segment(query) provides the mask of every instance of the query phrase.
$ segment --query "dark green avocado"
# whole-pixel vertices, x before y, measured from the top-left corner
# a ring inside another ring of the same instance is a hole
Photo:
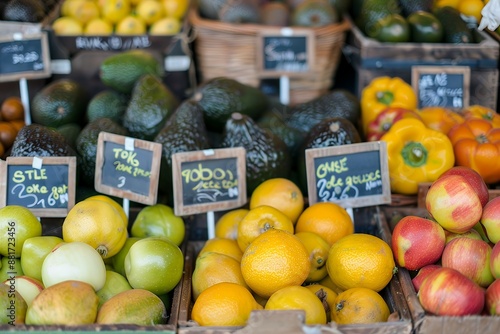
[[[64,136],[53,128],[38,124],[30,124],[21,128],[17,135],[12,147],[10,155],[14,157],[48,157],[57,156],[61,157],[68,156],[76,156],[76,152],[71,147]]]

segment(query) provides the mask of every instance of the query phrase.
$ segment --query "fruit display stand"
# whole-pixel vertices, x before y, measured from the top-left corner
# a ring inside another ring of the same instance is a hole
[[[192,296],[192,274],[194,269],[196,256],[203,246],[205,241],[189,241],[185,255],[185,268],[181,284],[182,295],[178,306],[178,333],[182,334],[193,333],[251,333],[255,332],[292,333],[306,332],[312,330],[316,333],[349,333],[353,334],[364,333],[412,333],[412,327],[411,316],[403,292],[402,283],[398,274],[393,277],[387,287],[382,290],[381,294],[388,305],[392,314],[387,322],[376,323],[372,324],[340,325],[333,323],[321,326],[311,327],[304,325],[304,317],[302,311],[271,311],[267,310],[253,311],[246,327],[224,327],[200,326],[191,320]],[[391,235],[386,220],[382,219],[380,208],[376,206],[354,209],[355,230],[377,236],[390,243]]]
[[[188,19],[192,26],[196,37],[194,43],[195,55],[201,82],[217,77],[224,76],[238,80],[246,84],[256,87],[260,87],[262,79],[269,78],[269,73],[266,74],[259,61],[259,38],[266,34],[271,33],[280,35],[280,28],[248,23],[242,24],[236,24],[201,18],[197,9],[194,5],[188,15]],[[289,92],[291,105],[311,100],[328,91],[332,85],[341,55],[341,49],[344,43],[350,24],[347,20],[337,23],[315,28],[303,27],[291,27],[290,30],[297,28],[298,34],[307,34],[309,39],[308,43],[313,43],[314,55],[312,59],[308,59],[310,68],[308,72],[298,72],[289,78]]]
[[[499,77],[498,71],[499,45],[489,34],[483,31],[473,30],[474,38],[479,42],[458,44],[446,43],[382,43],[364,35],[356,25],[352,23],[350,32],[343,50],[345,56],[356,72],[355,85],[355,92],[359,97],[362,90],[375,77],[384,76],[399,77],[411,84],[412,66],[470,66],[470,105],[479,104],[496,110],[498,94],[497,88]]]
[[[422,307],[419,301],[418,296],[413,287],[409,271],[404,268],[399,268],[399,275],[403,292],[406,298],[413,322],[413,332],[419,334],[428,334],[432,333],[451,334],[481,333],[488,334],[498,333],[500,326],[500,318],[496,316],[483,315],[459,316],[438,316],[427,313]],[[416,215],[422,217],[429,217],[427,210],[423,208],[413,208],[409,207],[405,208],[385,207],[381,210],[385,213],[380,217],[392,228],[402,217],[410,215]]]

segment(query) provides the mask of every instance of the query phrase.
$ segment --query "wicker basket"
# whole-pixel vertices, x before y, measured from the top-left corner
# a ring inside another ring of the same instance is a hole
[[[256,56],[256,38],[266,26],[255,24],[233,24],[201,18],[196,8],[191,8],[188,18],[193,28],[196,38],[194,45],[197,64],[202,82],[217,77],[228,77],[258,88],[261,79],[257,67]],[[315,58],[311,63],[311,74],[290,78],[290,105],[309,101],[325,93],[331,88],[340,58],[347,31],[350,29],[350,23],[345,20],[339,23],[317,28],[305,28],[314,31],[315,43]]]

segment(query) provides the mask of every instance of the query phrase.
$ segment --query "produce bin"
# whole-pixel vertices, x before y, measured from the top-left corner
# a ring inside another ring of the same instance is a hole
[[[473,31],[477,43],[456,44],[446,43],[382,43],[367,37],[352,23],[351,30],[343,49],[344,54],[355,71],[354,90],[359,97],[363,89],[376,77],[383,76],[400,77],[411,85],[411,66],[469,66],[471,70],[470,81],[470,105],[479,104],[496,110],[498,95],[499,74],[498,70],[499,50],[499,45],[488,33],[477,30]]]
[[[189,241],[185,255],[185,268],[181,286],[182,292],[178,313],[178,333],[182,334],[195,333],[254,333],[252,332],[294,333],[310,331],[313,327],[305,326],[303,313],[291,311],[253,311],[246,327],[222,327],[200,326],[191,320],[190,314],[193,304],[192,300],[191,279],[195,264],[195,260],[198,253],[204,245],[204,241]],[[343,333],[347,334],[370,333],[393,333],[403,334],[412,332],[412,325],[411,316],[403,292],[402,282],[398,273],[391,280],[387,286],[380,292],[390,308],[391,316],[388,322],[360,325],[339,325],[332,323],[326,325],[314,327],[314,333]],[[385,220],[381,219],[381,212],[378,206],[354,209],[355,231],[367,233],[381,237],[385,242],[390,242],[391,236],[389,228]]]
[[[417,334],[429,334],[433,333],[448,334],[469,334],[473,333],[490,334],[498,333],[500,326],[500,317],[487,315],[457,316],[438,316],[427,313],[422,307],[412,284],[409,271],[404,268],[399,268],[399,277],[401,281],[401,286],[406,299],[413,323],[413,332]],[[392,228],[403,216],[414,215],[425,217],[430,216],[426,209],[422,208],[405,208],[383,207],[384,214],[380,217]]]

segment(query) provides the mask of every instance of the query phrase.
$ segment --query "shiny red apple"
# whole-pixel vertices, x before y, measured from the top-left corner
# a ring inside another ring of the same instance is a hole
[[[422,217],[409,215],[402,218],[395,226],[392,235],[391,245],[395,259],[398,265],[409,270],[417,270],[426,265],[432,264],[439,260],[443,251],[445,243],[445,233],[442,227],[437,223],[431,220]]]
[[[489,200],[489,193],[487,185],[482,177],[478,172],[471,168],[464,166],[454,166],[443,173],[441,176],[452,175],[458,175],[463,176],[476,192],[480,200],[483,208]]]
[[[480,220],[481,224],[484,228],[486,236],[491,242],[495,244],[500,241],[500,197],[495,197],[488,202],[483,209],[482,216]]]
[[[492,248],[490,260],[490,269],[492,274],[495,279],[500,279],[500,242],[497,242]]]
[[[496,279],[486,290],[485,299],[485,309],[488,315],[500,315],[500,279]]]
[[[441,265],[435,264],[430,264],[432,265],[427,265],[421,268],[416,275],[412,280],[412,283],[416,292],[418,292],[423,281],[427,278],[429,274],[433,272],[437,269],[441,268]]]
[[[445,230],[445,243],[447,244],[452,240],[459,237],[466,237],[479,240],[482,240],[482,238],[478,231],[473,228],[463,233],[456,233]]]

